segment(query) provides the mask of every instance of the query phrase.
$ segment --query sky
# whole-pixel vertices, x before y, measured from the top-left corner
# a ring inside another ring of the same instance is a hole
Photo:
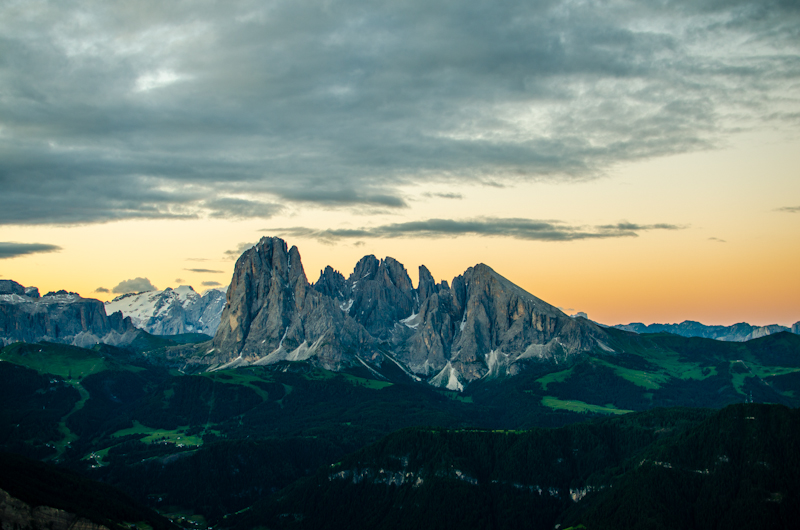
[[[708,324],[792,325],[800,315],[800,0],[586,1],[303,1],[0,1],[0,277],[48,291],[62,289],[105,300],[127,291],[192,285],[197,291],[229,284],[237,255],[264,236],[280,236],[300,250],[309,282],[328,264],[347,276],[362,255],[391,256],[405,264],[415,285],[420,263],[446,281],[482,262],[533,294],[571,314],[580,311],[605,324],[698,321]]]

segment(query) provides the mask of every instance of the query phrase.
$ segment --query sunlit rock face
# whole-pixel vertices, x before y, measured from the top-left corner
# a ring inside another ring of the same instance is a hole
[[[372,370],[391,360],[411,375],[435,385],[459,390],[473,380],[517,374],[530,362],[561,362],[575,355],[598,349],[609,350],[605,331],[583,318],[572,318],[506,280],[486,265],[477,264],[451,282],[436,283],[427,268],[420,266],[418,285],[415,289],[404,266],[391,257],[380,260],[371,255],[361,258],[348,278],[330,267],[324,268],[315,284],[308,284],[298,250],[278,238],[264,238],[237,260],[220,325],[210,347],[193,360],[216,368],[250,364],[267,364],[289,360],[308,360],[334,370],[361,364]]]

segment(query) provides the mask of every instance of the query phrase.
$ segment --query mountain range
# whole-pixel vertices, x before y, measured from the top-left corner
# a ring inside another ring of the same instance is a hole
[[[691,338],[663,332],[639,334],[567,315],[509,282],[486,265],[475,265],[449,282],[436,282],[424,266],[415,289],[404,266],[392,258],[363,257],[347,277],[327,266],[314,284],[308,281],[297,249],[276,238],[265,238],[238,259],[215,336],[192,333],[159,338],[135,326],[132,316],[161,330],[197,330],[191,319],[210,312],[186,310],[201,297],[189,287],[125,296],[116,301],[129,315],[100,302],[64,292],[38,296],[38,290],[7,281],[0,284],[0,331],[8,344],[0,349],[0,449],[46,461],[50,467],[14,467],[34,470],[57,490],[34,496],[0,483],[0,519],[6,525],[5,505],[28,517],[36,503],[102,524],[109,520],[126,528],[152,517],[122,501],[115,513],[93,513],[91,499],[103,491],[93,486],[71,500],[60,489],[59,469],[66,468],[119,489],[185,528],[340,528],[344,526],[394,528],[657,528],[789,528],[797,520],[798,416],[800,401],[800,336],[782,331],[744,342]],[[128,336],[115,346],[100,342],[106,336]]]
[[[95,299],[86,299],[75,293],[64,291],[50,292],[41,297],[35,287],[26,288],[16,282],[9,280],[0,280],[0,346],[18,341],[27,342],[48,341],[64,343],[79,346],[91,346],[100,342],[112,345],[127,345],[137,339],[137,330],[129,318],[124,317],[118,312],[107,316],[103,303]]]
[[[192,370],[213,370],[286,361],[309,361],[334,371],[361,365],[381,378],[389,365],[399,367],[411,378],[453,390],[463,390],[471,381],[517,374],[538,362],[562,363],[586,353],[615,354],[606,326],[589,321],[584,315],[569,317],[557,308],[529,294],[482,263],[470,268],[454,279],[437,283],[424,265],[419,267],[419,278],[416,289],[403,265],[393,258],[362,257],[348,277],[327,266],[313,284],[308,282],[298,250],[279,238],[264,238],[238,258],[229,288],[207,290],[202,296],[189,286],[122,295],[104,304],[63,290],[40,297],[38,289],[7,280],[0,281],[0,339],[1,343],[51,341],[87,347],[100,342],[125,347],[142,338],[139,329],[153,335],[205,334],[214,338],[209,344],[169,351],[166,360]],[[742,342],[782,331],[800,332],[800,321],[790,328],[775,325],[759,327],[743,323],[732,326],[708,326],[689,321],[678,324],[627,324],[613,327],[636,333],[671,333],[687,337],[700,337]]]
[[[400,366],[410,377],[453,390],[463,390],[464,385],[480,379],[519,373],[527,364],[543,361],[558,363],[584,352],[611,351],[605,330],[584,318],[574,318],[519,288],[482,263],[447,282],[436,283],[427,268],[420,266],[418,288],[414,288],[405,267],[392,258],[380,260],[371,255],[361,258],[348,278],[328,266],[313,285],[308,282],[298,250],[279,238],[264,238],[243,254],[236,263],[220,325],[209,347],[186,359],[189,364],[204,365],[211,370],[245,365],[310,360],[331,371],[361,365],[378,374],[387,364]]]
[[[742,342],[785,331],[800,334],[800,321],[788,327],[778,325],[756,326],[745,323],[739,323],[729,326],[711,326],[688,320],[677,324],[653,324],[647,325],[640,323],[633,323],[625,325],[614,325],[615,328],[638,333],[669,333],[686,337],[699,337],[727,341]]]

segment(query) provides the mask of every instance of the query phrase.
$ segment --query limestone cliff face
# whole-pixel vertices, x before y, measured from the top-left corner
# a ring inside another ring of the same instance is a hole
[[[247,363],[267,364],[283,360],[304,360],[313,358],[323,366],[335,370],[358,362],[356,356],[372,357],[375,341],[366,330],[343,312],[334,299],[319,292],[308,284],[297,247],[288,248],[283,240],[276,238],[263,238],[258,244],[244,253],[237,261],[220,324],[207,357],[218,367]]]
[[[38,297],[37,289],[29,289],[23,291],[29,294],[19,294],[17,288],[10,293],[0,294],[0,342],[6,344],[17,341],[29,342],[46,341],[64,343],[84,347],[91,346],[99,342],[115,345],[126,344],[132,340],[136,331],[130,320],[117,313],[107,316],[102,302],[98,300],[82,298],[78,294],[61,291]]]
[[[9,495],[6,491],[0,489],[0,525],[3,530],[110,530],[105,526],[101,525],[63,510],[45,506],[39,506],[33,507],[22,501]]]
[[[349,365],[367,364],[369,369],[379,369],[386,354],[410,372],[436,385],[459,389],[476,379],[516,374],[529,362],[562,362],[583,352],[607,348],[605,331],[584,319],[574,319],[509,282],[486,265],[477,265],[454,279],[451,286],[444,282],[437,284],[426,267],[420,267],[418,288],[414,288],[404,266],[392,258],[379,259],[370,255],[359,260],[348,279],[328,266],[312,287],[307,281],[297,249],[276,238],[264,238],[237,261],[221,323],[211,347],[198,362],[210,363],[213,368],[235,366],[239,364],[267,364],[284,360],[311,360],[335,371]]]

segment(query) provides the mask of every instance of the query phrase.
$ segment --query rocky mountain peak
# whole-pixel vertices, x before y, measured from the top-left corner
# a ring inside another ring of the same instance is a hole
[[[25,295],[25,288],[20,284],[12,280],[0,280],[0,294],[10,294]]]
[[[327,368],[337,370],[352,361],[346,357],[348,351],[367,355],[375,340],[352,319],[346,316],[331,297],[311,287],[307,282],[299,252],[295,246],[289,249],[282,239],[264,237],[256,245],[243,253],[236,263],[220,325],[212,342],[212,347],[206,354],[209,360],[219,366],[234,366],[238,363],[270,363],[285,360],[305,360],[313,357]]]
[[[359,260],[356,265],[353,272],[348,279],[351,284],[363,280],[369,280],[374,279],[375,274],[376,274],[380,265],[380,261],[373,255],[366,255]]]
[[[324,270],[320,271],[320,277],[314,285],[314,289],[321,293],[334,299],[341,300],[346,299],[345,290],[346,292],[346,281],[344,277],[339,271],[335,270],[330,266],[326,266]]]
[[[417,291],[418,295],[418,299],[420,304],[437,291],[437,287],[434,278],[428,269],[423,265],[419,265],[419,278]]]
[[[298,251],[277,238],[264,238],[237,261],[221,323],[204,361],[220,366],[311,359],[333,370],[348,365],[363,365],[377,371],[387,357],[418,377],[428,378],[429,383],[455,389],[480,378],[516,374],[529,362],[560,361],[585,351],[608,349],[604,330],[583,319],[573,319],[505,279],[486,264],[478,264],[453,279],[451,286],[444,281],[437,285],[428,268],[419,266],[419,284],[415,290],[404,266],[390,256],[381,260],[370,254],[359,260],[348,279],[331,267],[326,267],[313,287],[307,283]]]
[[[409,276],[403,265],[393,258],[388,257],[380,261],[370,255],[361,259],[356,266],[347,283],[350,291],[347,307],[348,315],[364,326],[371,335],[382,341],[390,340],[396,323],[400,320],[409,316],[414,312],[416,301],[415,292]]]

